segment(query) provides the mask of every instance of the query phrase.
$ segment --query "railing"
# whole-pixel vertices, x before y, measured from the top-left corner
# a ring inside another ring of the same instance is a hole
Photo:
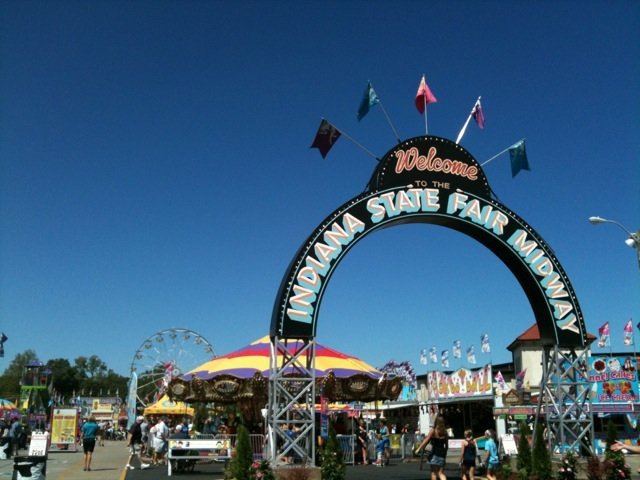
[[[355,464],[355,455],[356,435],[336,435],[343,453],[343,462],[346,464]]]
[[[249,434],[249,440],[253,455],[253,460],[260,460],[266,458],[265,453],[265,436],[261,434]],[[232,448],[235,448],[237,438],[237,434],[218,434],[214,435],[210,434],[199,434],[194,437],[197,439],[229,439],[231,443]]]

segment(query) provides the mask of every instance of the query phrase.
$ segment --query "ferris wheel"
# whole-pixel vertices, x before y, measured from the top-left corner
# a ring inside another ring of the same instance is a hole
[[[136,396],[138,405],[145,407],[155,402],[164,391],[170,380],[187,372],[207,361],[216,357],[212,345],[201,335],[191,330],[183,328],[171,328],[157,332],[146,339],[135,352],[131,365],[131,376],[136,376],[137,380]]]

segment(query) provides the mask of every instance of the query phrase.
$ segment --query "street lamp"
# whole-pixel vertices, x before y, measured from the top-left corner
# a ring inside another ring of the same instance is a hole
[[[640,267],[640,230],[632,232],[619,222],[612,220],[607,219],[597,216],[593,216],[589,218],[590,223],[594,224],[609,223],[616,225],[624,231],[629,237],[625,241],[626,245],[630,247],[635,249],[637,254],[639,269]]]

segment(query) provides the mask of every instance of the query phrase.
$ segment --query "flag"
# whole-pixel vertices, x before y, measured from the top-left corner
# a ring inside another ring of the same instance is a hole
[[[516,374],[516,390],[518,390],[519,391],[523,389],[524,383],[524,377],[525,379],[527,369],[525,368],[524,370]]]
[[[378,97],[372,86],[369,80],[363,98],[361,102],[357,114],[357,118],[359,122],[363,118],[369,113],[370,108],[374,106],[380,102]]]
[[[482,353],[489,353],[491,352],[488,334],[484,334],[482,335],[481,336],[481,349]]]
[[[425,349],[421,349],[420,354],[420,363],[423,365],[427,365],[427,350]]]
[[[437,101],[436,97],[433,94],[426,83],[425,76],[423,75],[416,95],[415,102],[417,110],[422,114],[425,110],[425,105],[432,103],[436,103]]]
[[[610,333],[609,322],[605,322],[598,330],[599,334],[598,347],[602,348],[610,346]]]
[[[435,346],[433,346],[430,350],[430,355],[429,353],[431,363],[437,363],[438,361],[437,355],[437,351]]]
[[[515,144],[509,147],[509,152],[510,156],[512,177],[515,177],[521,170],[525,170],[530,171],[527,156],[524,139],[519,141]]]
[[[323,118],[322,120],[312,144],[310,148],[317,148],[324,159],[326,156],[329,151],[337,141],[341,135],[341,132],[329,122]]]
[[[503,376],[499,370],[495,377],[496,382],[499,390],[502,391],[507,391],[508,389],[505,381]]]
[[[467,361],[471,364],[476,364],[476,359],[474,346],[472,344],[467,350]]]
[[[448,350],[443,350],[441,353],[441,364],[444,368],[448,368],[449,366],[449,354]]]
[[[453,343],[452,352],[453,357],[458,359],[461,358],[461,341],[456,339]]]
[[[4,344],[8,339],[8,337],[2,331],[0,338],[0,358],[3,358],[4,356]]]
[[[471,113],[473,117],[479,128],[483,129],[484,128],[485,120],[483,111],[480,100],[477,101]]]
[[[626,324],[625,323],[624,330],[624,345],[629,346],[634,344],[633,339],[633,328],[632,321],[630,318]]]

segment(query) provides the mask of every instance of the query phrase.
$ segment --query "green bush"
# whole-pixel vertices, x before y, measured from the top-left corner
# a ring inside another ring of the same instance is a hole
[[[530,430],[525,421],[519,423],[519,434],[518,453],[516,466],[519,477],[524,480],[529,478],[532,470],[532,453],[528,438]]]
[[[237,429],[237,434],[235,450],[235,455],[225,470],[224,475],[225,480],[250,480],[253,461],[253,453],[250,444],[248,431],[245,426],[239,425]]]
[[[344,480],[346,475],[346,467],[343,461],[343,454],[339,444],[334,427],[330,424],[328,439],[322,453],[321,476],[322,480]]]
[[[543,427],[539,422],[534,433],[534,438],[532,452],[532,456],[531,477],[535,477],[541,479],[548,479],[552,478],[552,469],[551,456],[547,445],[543,437]]]

